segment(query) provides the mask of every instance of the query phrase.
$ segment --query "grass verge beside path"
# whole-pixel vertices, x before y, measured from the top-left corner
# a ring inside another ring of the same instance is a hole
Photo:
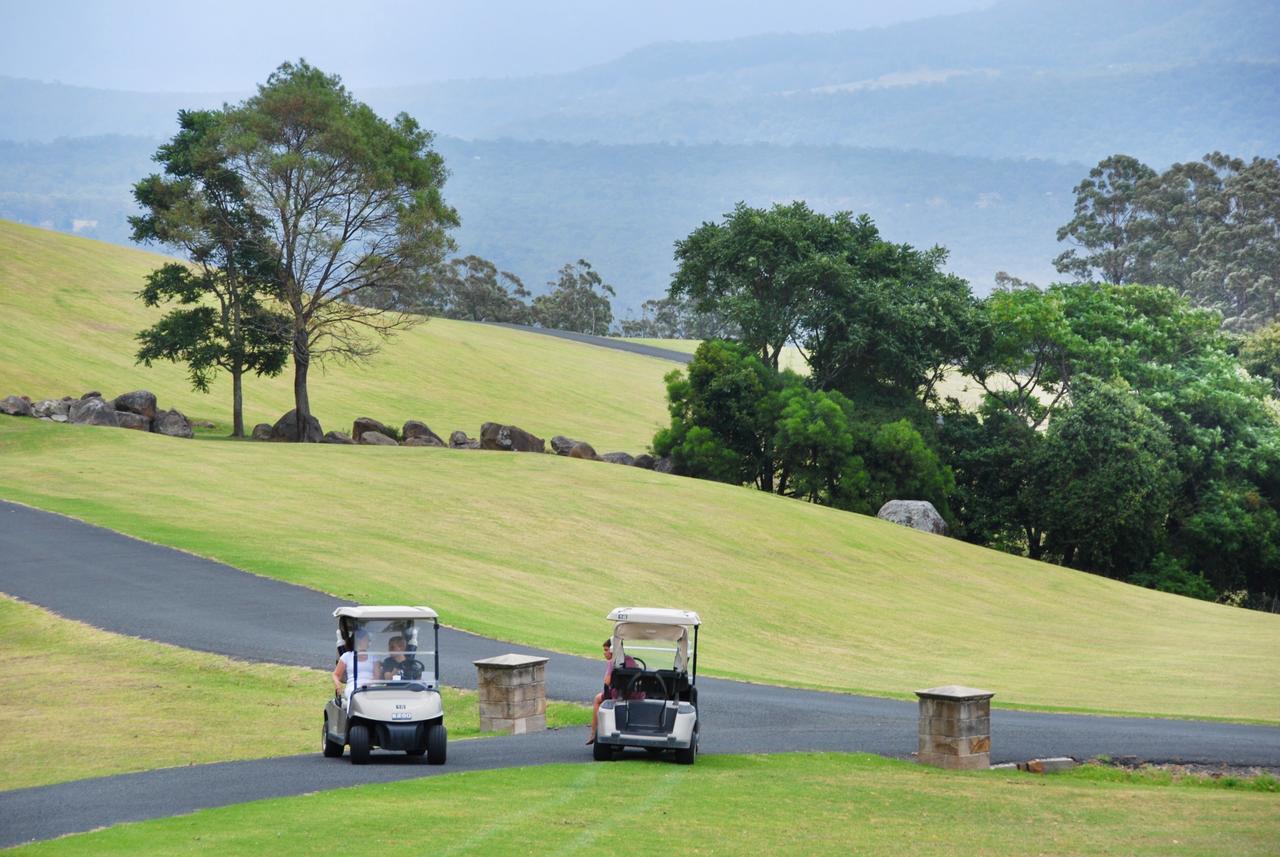
[[[368,416],[398,427],[408,418],[423,420],[445,439],[456,428],[476,437],[483,421],[511,422],[545,438],[559,433],[591,442],[597,449],[642,452],[667,418],[662,377],[674,367],[671,362],[521,331],[444,319],[436,319],[392,337],[368,363],[354,366],[335,364],[310,374],[311,407],[325,429],[349,431],[355,417]],[[144,387],[157,394],[162,406],[217,423],[221,432],[230,433],[231,386],[224,372],[216,378],[209,396],[192,391],[184,366],[160,362],[149,368],[135,364],[136,332],[156,322],[164,311],[146,309],[136,297],[146,275],[172,258],[0,220],[0,398],[12,394],[55,398],[97,390],[111,396]],[[247,378],[244,384],[246,425],[274,421],[293,406],[291,368],[275,379]]]
[[[6,688],[7,701],[0,705],[0,759],[4,759],[0,791],[146,769],[318,751],[321,710],[332,683],[322,671],[241,661],[102,631],[0,595],[0,686]],[[445,687],[443,696],[451,739],[479,735],[476,694]],[[588,724],[589,708],[553,702],[547,716],[552,725]]]
[[[350,839],[350,818],[364,819],[358,837],[360,851],[387,857],[404,854],[651,854],[663,848],[689,854],[1011,854],[1020,853],[1165,855],[1271,854],[1280,838],[1280,794],[1099,781],[1088,776],[942,772],[872,756],[800,755],[703,757],[693,769],[644,760],[468,773],[257,802],[107,829],[17,849],[19,855],[103,855],[215,853],[229,855],[314,855],[334,853],[336,843]]]
[[[556,456],[429,449],[186,441],[135,432],[0,417],[0,496],[69,515],[153,542],[179,547],[244,569],[367,603],[431,603],[448,624],[491,637],[590,656],[607,625],[603,615],[618,604],[653,603],[697,609],[704,619],[699,668],[726,677],[900,696],[922,687],[958,683],[994,690],[997,703],[1107,712],[1280,722],[1280,693],[1273,676],[1280,654],[1280,617],[1169,595],[911,530],[878,520],[723,484]]]

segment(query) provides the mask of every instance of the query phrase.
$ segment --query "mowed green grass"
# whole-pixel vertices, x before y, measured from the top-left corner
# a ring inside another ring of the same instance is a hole
[[[1272,855],[1280,835],[1280,794],[1109,781],[1071,774],[949,773],[866,755],[797,755],[704,757],[692,769],[646,760],[464,773],[256,802],[112,828],[16,849],[18,855],[104,855],[216,853],[222,855],[320,855],[351,848],[385,857],[407,854],[591,854],[646,855],[662,849],[698,855],[781,854],[828,855],[869,854],[940,855],[965,854]],[[363,820],[354,839],[351,819]]]
[[[606,625],[603,616],[616,605],[649,604],[697,609],[705,620],[699,668],[721,676],[903,697],[920,688],[955,682],[991,689],[998,705],[1279,722],[1280,690],[1273,678],[1280,658],[1280,617],[1164,594],[918,532],[882,521],[741,488],[626,467],[550,456],[453,450],[186,441],[116,429],[57,425],[24,418],[0,418],[0,496],[70,515],[154,542],[177,546],[242,568],[367,603],[431,603],[450,625],[495,637],[591,657]]]
[[[588,441],[600,450],[643,451],[666,418],[662,377],[674,367],[673,363],[521,331],[434,318],[387,341],[383,350],[367,363],[355,366],[337,364],[311,374],[311,405],[325,429],[349,430],[354,418],[367,415],[398,427],[409,418],[423,420],[445,439],[456,428],[476,437],[483,421],[514,423],[545,438],[559,433]],[[0,397],[12,394],[51,399],[95,389],[111,396],[141,387],[156,392],[163,407],[175,407],[194,418],[211,420],[230,432],[230,383],[223,374],[208,395],[192,392],[184,368],[166,363],[147,368],[135,364],[135,334],[159,318],[163,310],[147,310],[135,296],[148,273],[171,259],[146,252],[0,221]],[[293,406],[290,369],[276,379],[246,379],[245,423],[272,422]]]
[[[318,751],[321,710],[332,689],[331,678],[323,671],[236,660],[103,631],[0,595],[0,682],[7,690],[9,704],[0,704],[0,758],[5,759],[0,791],[163,767]],[[476,693],[444,687],[442,694],[451,738],[466,738],[480,734]],[[589,724],[589,708],[553,702],[547,716],[552,726]]]

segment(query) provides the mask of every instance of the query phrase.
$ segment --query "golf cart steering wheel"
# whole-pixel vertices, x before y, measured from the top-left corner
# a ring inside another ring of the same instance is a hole
[[[656,673],[639,672],[632,676],[628,682],[625,689],[624,694],[624,699],[630,699],[632,695],[634,687],[639,680],[647,677],[656,680],[662,691],[662,697],[665,702],[669,698],[666,684],[660,674]]]
[[[634,656],[630,656],[633,660],[639,663],[641,669],[647,671],[647,665],[644,660],[638,657]]]
[[[397,663],[395,670],[401,673],[403,681],[415,681],[420,679],[425,670],[424,664],[419,660],[412,658],[406,658],[406,660]],[[395,679],[385,679],[393,681]]]

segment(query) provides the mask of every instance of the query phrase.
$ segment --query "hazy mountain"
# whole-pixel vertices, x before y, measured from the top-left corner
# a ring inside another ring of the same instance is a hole
[[[743,145],[674,146],[663,145],[614,146],[515,141],[467,141],[445,137],[437,142],[452,173],[444,191],[463,219],[456,236],[462,252],[480,253],[524,278],[536,291],[563,263],[585,256],[618,288],[620,310],[662,293],[670,280],[673,243],[703,221],[718,218],[740,199],[758,205],[801,198],[825,212],[844,209],[872,214],[887,237],[920,245],[942,244],[952,250],[951,268],[984,289],[998,268],[1043,281],[1051,276],[1050,258],[1057,252],[1053,231],[1070,217],[1071,188],[1086,168],[1040,161],[1008,161],[842,147]],[[150,159],[159,139],[100,137],[32,144],[0,143],[0,217],[127,244],[132,182],[156,169]]]

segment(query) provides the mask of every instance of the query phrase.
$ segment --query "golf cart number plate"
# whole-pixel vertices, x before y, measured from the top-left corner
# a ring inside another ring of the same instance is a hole
[[[393,712],[391,719],[394,721],[406,721],[412,719],[412,713],[405,711],[407,712]]]

